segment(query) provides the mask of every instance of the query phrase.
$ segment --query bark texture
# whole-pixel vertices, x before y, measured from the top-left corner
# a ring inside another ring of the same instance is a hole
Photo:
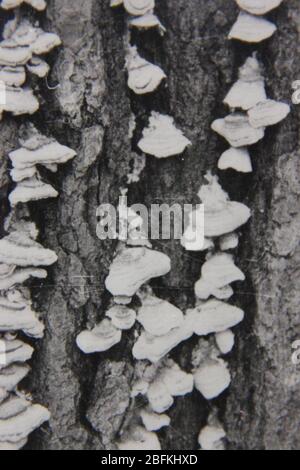
[[[129,186],[129,203],[197,203],[197,193],[209,168],[216,174],[218,158],[227,145],[210,130],[211,121],[228,113],[221,101],[236,77],[238,68],[252,51],[257,50],[264,64],[269,97],[290,102],[292,81],[300,79],[299,46],[300,5],[298,0],[288,0],[270,16],[279,27],[273,38],[256,47],[228,42],[227,34],[238,13],[235,2],[226,0],[157,0],[157,13],[168,32],[162,39],[155,31],[133,32],[132,39],[144,57],[161,66],[168,76],[166,84],[150,97],[136,97],[127,89],[124,65],[127,36],[126,17],[122,9],[111,10],[108,0],[49,0],[47,13],[38,15],[44,28],[60,35],[64,46],[51,56],[50,89],[44,81],[37,90],[42,102],[41,110],[31,119],[40,130],[76,150],[79,156],[49,179],[60,192],[59,200],[30,205],[31,216],[42,230],[40,240],[46,246],[56,251],[60,261],[49,270],[48,282],[33,287],[34,299],[46,323],[46,337],[37,343],[30,376],[25,384],[39,402],[48,406],[52,415],[50,424],[32,435],[28,449],[112,449],[118,435],[132,414],[130,391],[135,365],[131,352],[135,331],[124,334],[121,345],[107,353],[88,357],[80,353],[75,344],[76,335],[89,323],[93,324],[103,317],[110,298],[104,287],[104,280],[114,255],[115,241],[100,242],[96,235],[96,207],[102,203],[117,203],[121,188],[127,187],[127,175],[132,169],[137,141],[152,109],[170,114],[193,144],[182,156],[159,161],[149,156],[139,182]],[[292,341],[300,338],[299,299],[300,253],[298,239],[300,220],[299,105],[283,123],[268,130],[262,143],[251,148],[254,171],[250,177],[230,171],[220,173],[221,183],[232,199],[246,203],[253,211],[251,222],[244,228],[236,262],[247,274],[247,282],[236,285],[235,303],[246,311],[246,319],[237,329],[237,344],[229,359],[233,380],[229,391],[215,402],[227,432],[229,449],[299,449],[300,370],[291,363]],[[151,283],[157,295],[184,309],[194,305],[193,287],[200,274],[205,255],[187,253],[176,240],[154,242],[154,246],[170,256],[173,265],[170,274]],[[196,393],[178,400],[171,411],[172,425],[158,434],[164,449],[198,449],[197,436],[206,421],[211,405]],[[0,147],[1,215],[8,212],[6,198],[10,185],[7,175],[7,152],[16,147],[17,126],[28,118],[17,119],[6,118],[0,123],[1,141]],[[184,369],[189,370],[191,355],[199,340],[192,339],[176,349],[172,354]],[[132,145],[129,132],[132,114],[136,115],[137,127]]]

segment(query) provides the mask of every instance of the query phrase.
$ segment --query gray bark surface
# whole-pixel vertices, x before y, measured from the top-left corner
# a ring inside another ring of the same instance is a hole
[[[115,253],[116,241],[99,241],[96,235],[96,209],[100,203],[117,204],[121,188],[126,187],[136,150],[136,143],[152,109],[170,114],[193,144],[182,156],[161,160],[149,157],[139,182],[129,187],[129,203],[197,203],[197,193],[208,170],[217,171],[217,161],[226,144],[210,129],[211,121],[228,113],[222,102],[227,91],[237,76],[238,68],[252,51],[257,50],[264,64],[269,97],[290,102],[292,81],[300,78],[300,6],[298,0],[288,0],[271,15],[279,29],[275,36],[256,48],[227,41],[227,34],[238,13],[235,2],[226,0],[157,0],[157,13],[168,32],[163,38],[154,31],[132,34],[132,39],[144,57],[161,66],[168,76],[166,85],[148,98],[132,96],[127,87],[124,65],[127,36],[126,18],[122,9],[109,9],[109,0],[50,0],[47,13],[38,15],[44,28],[59,34],[64,46],[50,56],[52,70],[49,79],[50,89],[43,80],[37,90],[42,102],[41,109],[31,119],[40,130],[76,150],[77,157],[48,179],[61,192],[58,200],[30,204],[31,215],[41,230],[40,242],[57,252],[59,260],[50,270],[47,282],[33,286],[34,301],[46,324],[46,337],[37,343],[30,376],[25,384],[37,401],[49,407],[52,416],[50,424],[32,435],[28,449],[111,449],[133,411],[130,394],[135,364],[131,352],[134,341],[134,330],[124,334],[121,345],[106,353],[86,357],[76,348],[75,339],[81,329],[102,319],[111,296],[104,290],[104,281]],[[250,149],[255,170],[251,176],[243,176],[232,171],[220,172],[220,182],[233,200],[244,202],[252,209],[252,219],[243,229],[236,262],[246,274],[247,282],[236,285],[234,303],[245,310],[245,320],[237,329],[237,345],[228,360],[233,379],[229,391],[214,402],[226,429],[229,449],[299,449],[300,369],[291,363],[292,342],[300,337],[299,296],[300,254],[298,238],[300,220],[299,107],[293,105],[291,115],[281,124],[267,130],[265,140]],[[194,305],[194,285],[199,276],[205,255],[186,252],[176,240],[154,242],[153,246],[170,256],[172,263],[171,273],[151,283],[156,293],[184,310]],[[187,397],[178,399],[171,411],[172,425],[158,434],[164,449],[196,450],[199,430],[205,425],[211,405],[195,392]],[[7,175],[7,152],[16,147],[18,125],[30,118],[13,119],[6,116],[0,124],[1,139],[0,150],[1,214],[8,211],[6,197],[11,184]],[[177,348],[172,356],[188,371],[192,352],[200,341],[193,338]],[[128,133],[132,113],[136,115],[137,128],[133,145]]]

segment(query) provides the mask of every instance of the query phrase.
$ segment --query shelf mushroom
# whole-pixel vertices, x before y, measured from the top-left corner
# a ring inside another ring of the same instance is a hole
[[[253,170],[251,160],[248,149],[245,147],[235,148],[231,147],[231,148],[223,153],[220,158],[218,162],[218,168],[221,170],[233,169],[239,172],[244,173],[251,173]]]
[[[88,354],[107,351],[120,342],[122,334],[120,330],[114,327],[112,323],[109,319],[105,319],[91,331],[87,330],[80,333],[77,337],[76,342],[79,348],[86,354]]]
[[[0,370],[0,387],[8,391],[13,391],[18,384],[26,377],[30,370],[29,366],[25,364],[13,364]]]
[[[253,128],[250,123],[248,116],[240,113],[234,113],[227,116],[223,119],[218,119],[213,122],[211,128],[217,133],[226,139],[232,147],[243,147],[254,144],[264,138],[265,132],[265,127],[257,128]]]
[[[134,325],[136,321],[136,314],[135,310],[129,308],[123,305],[115,305],[106,312],[106,316],[111,319],[112,325],[121,330],[127,330],[131,329]]]
[[[20,6],[24,3],[25,3],[31,6],[35,9],[39,11],[43,11],[46,7],[47,5],[45,0],[2,0],[0,6],[4,9],[8,10],[19,7]]]
[[[161,446],[158,439],[157,435],[155,433],[147,431],[141,426],[135,426],[130,429],[126,434],[122,436],[121,440],[117,444],[118,450],[128,451],[129,450],[145,451],[146,450],[161,450]]]
[[[52,250],[46,249],[41,245],[26,235],[28,234],[17,232],[13,232],[0,240],[0,263],[12,264],[20,267],[37,266],[49,266],[57,261],[57,255]]]
[[[136,47],[130,47],[126,61],[128,73],[128,84],[129,88],[133,90],[136,94],[140,95],[150,93],[156,90],[162,81],[166,76],[161,68],[147,61],[141,57],[139,55]]]
[[[13,208],[19,203],[26,203],[31,201],[35,201],[45,199],[58,197],[58,192],[50,185],[42,181],[35,176],[25,179],[17,184],[16,188],[10,193],[9,198],[10,203]]]
[[[223,393],[229,386],[231,382],[231,377],[226,364],[221,358],[217,360],[209,360],[197,369],[194,374],[195,387],[207,400],[211,400],[217,397]]]
[[[252,108],[248,110],[249,122],[252,127],[257,128],[262,128],[274,125],[280,122],[286,118],[290,112],[290,107],[288,104],[271,100],[266,100],[258,103]]]
[[[240,8],[251,14],[256,15],[263,15],[278,7],[282,2],[282,0],[236,0],[237,3]]]
[[[169,426],[171,421],[169,417],[165,414],[158,414],[154,412],[150,409],[144,408],[146,409],[142,409],[140,414],[143,424],[145,427],[147,431],[159,431],[161,428]]]
[[[32,311],[30,305],[25,305],[20,302],[14,302],[4,297],[0,297],[0,332],[4,332],[9,331],[15,332],[21,330],[26,334],[31,337],[36,338],[41,338],[43,335],[44,328],[43,324],[39,321],[36,313]]]
[[[152,112],[149,122],[149,127],[143,130],[143,138],[139,141],[138,146],[144,153],[160,158],[165,158],[181,154],[183,153],[187,146],[191,145],[191,143],[183,134],[180,130],[175,127],[173,118],[167,115],[163,115],[156,112]]]
[[[145,296],[142,301],[142,305],[138,312],[137,320],[141,323],[147,333],[153,336],[162,336],[168,334],[172,330],[179,327],[183,324],[184,318],[183,314],[180,309],[168,302],[158,298],[155,296],[150,294]]]
[[[206,425],[201,431],[198,438],[198,442],[202,450],[209,451],[217,451],[224,450],[224,445],[222,439],[226,438],[226,434],[223,428],[219,425]]]
[[[215,337],[216,339],[216,343],[221,353],[225,355],[231,352],[234,346],[235,342],[235,337],[233,332],[229,329],[228,330],[217,333]]]
[[[261,17],[251,15],[245,12],[241,11],[239,15],[237,20],[233,26],[229,34],[229,39],[234,39],[249,43],[259,43],[271,37],[275,32],[277,28],[273,23],[266,19]]]

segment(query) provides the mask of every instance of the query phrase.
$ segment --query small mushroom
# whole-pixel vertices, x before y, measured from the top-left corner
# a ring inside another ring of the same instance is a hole
[[[235,113],[230,115],[229,115],[223,119],[219,119],[215,120],[212,124],[212,129],[217,133],[226,139],[232,147],[243,147],[257,143],[259,140],[263,139],[266,130],[262,127],[258,129],[254,128],[250,125],[248,116],[243,114]]]
[[[1,5],[2,8],[8,10],[15,8],[22,5],[24,3],[26,3],[34,8],[39,11],[43,11],[46,7],[47,5],[45,0],[2,0]]]
[[[13,264],[20,267],[35,266],[47,266],[51,265],[57,261],[57,256],[53,251],[46,249],[41,245],[27,236],[27,234],[18,232],[13,232],[0,240],[0,263]]]
[[[0,421],[9,419],[23,412],[31,406],[31,403],[23,398],[16,395],[10,395],[0,406]]]
[[[25,438],[32,432],[36,429],[40,427],[42,424],[50,419],[50,414],[48,410],[40,405],[32,405],[22,412],[6,420],[0,420],[0,441],[5,442],[15,443],[20,441]]]
[[[50,66],[43,60],[38,57],[32,57],[32,58],[29,63],[28,62],[26,66],[28,70],[28,71],[37,76],[40,78],[43,78],[47,76],[49,72],[50,68]]]
[[[140,414],[143,424],[145,427],[147,431],[159,431],[161,428],[169,426],[171,421],[169,417],[165,414],[159,414],[155,413],[148,409],[142,409]]]
[[[12,391],[18,384],[18,383],[22,381],[30,371],[30,366],[23,364],[14,364],[0,370],[0,387],[8,391]]]
[[[290,112],[290,107],[288,104],[271,100],[266,100],[259,103],[248,111],[249,121],[250,125],[255,128],[262,128],[274,125],[285,119]]]
[[[30,167],[23,169],[18,169],[12,168],[10,171],[10,175],[13,181],[16,182],[20,182],[27,179],[31,178],[35,175],[37,174],[37,167],[33,166],[34,167]]]
[[[223,332],[235,326],[244,320],[244,312],[237,307],[217,300],[210,300],[194,308],[187,311],[187,321],[191,330],[198,336],[205,336],[214,333]]]
[[[160,252],[148,249],[143,247],[137,248],[125,248],[114,260],[110,268],[109,276],[106,278],[105,285],[109,292],[116,297],[124,297],[131,298],[143,284],[153,278],[165,275],[170,271],[170,260],[168,256]]]
[[[166,29],[159,20],[157,16],[150,12],[142,16],[134,18],[130,20],[129,25],[130,27],[134,27],[141,30],[146,30],[152,28],[158,28],[159,31],[162,36],[166,31]]]
[[[235,232],[233,232],[222,236],[219,240],[219,244],[221,251],[226,251],[234,249],[238,247],[239,241],[239,237],[237,233]]]
[[[161,82],[166,76],[161,68],[147,61],[141,57],[139,55],[136,47],[130,47],[127,60],[128,78],[128,84],[129,88],[133,90],[136,94],[140,95],[150,93],[154,91],[159,86]]]
[[[120,330],[114,327],[111,321],[105,318],[100,324],[96,326],[93,330],[89,331],[88,330],[84,331],[77,336],[76,342],[79,348],[86,354],[88,354],[107,351],[120,342],[122,334]]]
[[[173,118],[169,116],[160,114],[156,112],[152,112],[149,122],[149,127],[143,130],[143,138],[139,141],[138,146],[144,153],[160,158],[165,158],[181,154],[183,153],[187,146],[191,145],[191,143],[183,134],[180,130],[175,127]]]
[[[231,147],[231,148],[223,153],[220,158],[218,162],[218,168],[221,170],[233,169],[239,172],[244,173],[251,173],[253,170],[251,160],[248,149],[245,147],[235,148]]]
[[[155,0],[123,0],[124,6],[127,12],[132,15],[135,16],[141,16],[145,14],[150,11],[151,12],[152,12],[155,6]]]
[[[142,306],[139,310],[137,319],[142,325],[147,333],[153,336],[162,336],[168,334],[172,330],[181,326],[184,320],[183,314],[180,309],[168,302],[151,295],[147,295],[142,302]]]
[[[25,70],[23,66],[18,66],[14,67],[10,66],[3,66],[5,67],[0,67],[0,81],[4,83],[6,86],[11,87],[19,87],[25,83],[26,79],[26,75]]]
[[[237,3],[240,8],[251,14],[256,15],[263,15],[278,7],[282,2],[282,0],[236,0]]]
[[[225,253],[218,253],[205,262],[202,268],[200,280],[195,284],[195,292],[197,297],[204,300],[208,299],[211,294],[218,298],[227,298],[222,296],[222,290],[220,293],[221,297],[219,297],[218,290],[224,288],[230,284],[237,281],[245,281],[245,276],[240,269],[235,266],[232,255]]]
[[[267,98],[266,94],[264,77],[262,76],[261,67],[254,53],[253,57],[248,57],[245,63],[239,70],[239,79],[232,87],[224,99],[224,103],[228,105],[231,108],[240,108],[247,111],[249,109]]]
[[[106,312],[106,316],[110,318],[113,325],[117,328],[121,330],[127,330],[131,329],[134,325],[136,320],[136,313],[133,309],[129,309],[129,308],[123,305],[115,305]]]
[[[231,352],[234,346],[235,342],[235,338],[234,333],[230,330],[225,330],[227,331],[223,331],[216,334],[216,342],[218,347],[222,354],[226,355],[227,354]]]
[[[161,450],[161,446],[158,439],[157,435],[144,429],[142,426],[137,426],[132,429],[124,436],[123,436],[121,441],[117,443],[118,450],[125,451],[132,450],[139,451],[152,450],[150,451],[157,450]]]
[[[241,11],[239,15],[237,20],[233,26],[229,34],[229,39],[234,39],[249,43],[258,43],[271,37],[277,29],[275,25],[271,22],[264,18],[259,17],[251,15],[245,12]]]
[[[152,410],[157,413],[163,413],[167,410],[173,405],[174,401],[172,396],[165,385],[158,377],[149,387],[146,395]]]
[[[194,374],[195,387],[207,400],[211,400],[217,397],[225,391],[229,386],[231,382],[231,377],[226,364],[223,360],[219,359],[220,360],[210,360],[208,361],[197,369]]]
[[[26,203],[31,201],[35,201],[45,199],[58,197],[58,192],[50,185],[45,183],[39,179],[38,179],[36,175],[32,177],[24,180],[17,184],[16,188],[10,193],[9,198],[10,203],[13,208],[19,203]]]
[[[25,65],[32,57],[32,53],[28,46],[23,47],[15,45],[14,47],[9,47],[3,40],[0,44],[0,66],[9,66],[13,67]]]
[[[222,441],[226,436],[224,429],[220,425],[218,426],[206,425],[202,430],[199,435],[198,440],[199,445],[200,445],[202,450],[209,451],[213,451],[224,450],[224,445]]]

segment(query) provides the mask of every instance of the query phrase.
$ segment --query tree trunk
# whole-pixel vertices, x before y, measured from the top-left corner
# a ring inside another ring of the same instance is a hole
[[[58,33],[64,46],[51,55],[51,76],[39,86],[41,109],[31,119],[38,129],[77,151],[77,157],[48,179],[60,192],[58,200],[30,204],[31,216],[41,230],[40,241],[58,254],[58,262],[50,268],[47,282],[32,287],[36,306],[43,314],[46,330],[45,338],[37,342],[30,375],[26,385],[38,402],[48,406],[51,412],[50,424],[32,434],[28,449],[113,449],[120,433],[133,412],[130,394],[136,362],[131,351],[135,340],[134,329],[124,334],[120,345],[107,353],[88,356],[81,353],[75,344],[76,336],[89,324],[94,324],[103,318],[111,296],[104,288],[104,281],[115,254],[116,241],[99,241],[96,234],[96,208],[103,203],[117,205],[121,189],[125,188],[137,150],[136,144],[152,110],[171,115],[192,144],[182,156],[159,160],[149,156],[139,182],[129,185],[129,204],[177,203],[181,204],[198,203],[197,193],[208,170],[217,173],[217,160],[227,146],[210,128],[213,119],[227,115],[222,100],[236,78],[238,68],[255,49],[264,64],[269,97],[291,103],[292,82],[300,77],[300,64],[297,58],[300,51],[300,6],[298,0],[287,0],[270,15],[279,29],[271,39],[255,47],[228,41],[227,35],[239,12],[235,2],[226,0],[157,0],[156,13],[168,32],[162,37],[154,30],[132,33],[132,40],[143,57],[160,66],[167,74],[166,85],[150,96],[138,97],[128,90],[124,66],[128,38],[126,16],[122,8],[111,9],[108,0],[51,0],[45,13],[38,15],[45,30]],[[298,409],[300,402],[300,371],[291,361],[293,340],[300,339],[299,296],[300,253],[298,239],[300,219],[299,106],[292,105],[292,114],[281,124],[267,129],[264,141],[250,148],[254,170],[248,177],[234,171],[218,172],[221,184],[233,200],[247,204],[252,210],[252,220],[243,228],[236,263],[246,273],[247,281],[236,288],[234,302],[245,311],[245,320],[237,329],[237,343],[228,360],[232,377],[230,389],[214,402],[226,431],[229,449],[300,449]],[[153,241],[153,246],[171,257],[172,269],[168,275],[150,282],[156,294],[184,310],[195,305],[194,286],[199,277],[206,254],[185,251],[178,240]],[[205,424],[212,405],[196,391],[186,397],[177,399],[170,413],[172,425],[157,434],[163,449],[196,450],[198,433]],[[8,214],[6,199],[10,187],[7,171],[7,152],[16,148],[18,125],[30,118],[5,118],[1,123],[1,213]],[[173,351],[172,355],[185,370],[189,370],[191,355],[200,340],[194,337]],[[136,117],[137,126],[132,143],[129,131],[133,113]]]

